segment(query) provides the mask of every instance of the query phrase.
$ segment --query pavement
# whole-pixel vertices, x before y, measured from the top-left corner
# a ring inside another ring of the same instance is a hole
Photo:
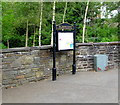
[[[56,81],[51,81],[51,78],[37,82],[33,83],[26,84],[15,88],[3,89],[2,90],[2,99],[3,103],[118,103],[118,70],[108,70],[110,71],[98,72],[77,72],[76,75],[68,74],[63,75],[58,77]]]
[[[0,68],[0,105],[1,105],[2,101],[2,73]]]

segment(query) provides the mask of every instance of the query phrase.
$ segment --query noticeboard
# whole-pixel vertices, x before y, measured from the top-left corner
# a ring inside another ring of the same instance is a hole
[[[74,33],[72,32],[58,32],[57,40],[58,44],[57,43],[58,51],[65,50],[73,50],[74,48],[73,44],[74,46],[74,38],[73,40],[74,36]]]
[[[56,52],[58,51],[62,51],[73,50],[73,61],[72,70],[72,74],[75,74],[76,72],[76,63],[75,50],[76,42],[75,44],[76,30],[76,25],[75,21],[73,26],[68,23],[63,23],[57,26],[56,25],[55,21],[54,20],[53,29],[53,62],[52,75],[52,79],[53,81],[56,80],[57,75],[55,74],[57,73],[56,68]]]

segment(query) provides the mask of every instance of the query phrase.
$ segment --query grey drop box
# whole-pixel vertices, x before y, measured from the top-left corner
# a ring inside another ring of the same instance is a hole
[[[96,72],[101,71],[106,71],[108,68],[108,56],[103,54],[97,54],[95,55],[94,56],[94,67],[95,71],[98,71]]]

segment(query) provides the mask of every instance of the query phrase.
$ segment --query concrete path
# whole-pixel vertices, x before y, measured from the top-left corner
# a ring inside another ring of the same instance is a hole
[[[3,89],[3,103],[118,103],[118,70],[108,70],[110,71],[100,72],[77,72],[77,74],[75,75],[68,74],[61,76],[57,78],[57,81],[45,80],[34,83],[27,84],[16,88],[7,89]]]
[[[1,72],[2,70],[0,69],[0,105],[1,105],[2,102],[2,72]],[[1,68],[1,67],[0,67]]]

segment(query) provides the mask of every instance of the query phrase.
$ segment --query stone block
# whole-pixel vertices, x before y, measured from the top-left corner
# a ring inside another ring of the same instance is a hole
[[[12,80],[9,79],[4,79],[6,80],[2,80],[2,85],[8,85],[10,83],[8,82]]]
[[[21,64],[32,64],[33,62],[33,56],[22,56],[20,60],[21,60]]]
[[[20,83],[23,84],[30,82],[25,78],[22,79],[20,79]]]
[[[4,56],[1,52],[0,54],[0,58],[3,58]]]
[[[35,72],[30,72],[26,74],[25,73],[25,78],[31,77],[35,77]]]
[[[17,71],[5,71],[3,72],[2,73],[2,78],[5,79],[14,79],[17,74]]]
[[[36,82],[37,80],[37,78],[35,77],[28,77],[30,78],[25,78],[30,82]]]
[[[2,62],[6,62],[11,63],[16,59],[12,57],[10,58],[6,58],[2,59]]]
[[[38,56],[40,52],[40,50],[33,50],[32,52],[31,50],[31,55]]]
[[[12,57],[16,54],[14,53],[6,53],[5,56],[8,57]]]
[[[83,64],[83,66],[89,66],[87,64]]]
[[[38,68],[39,65],[38,64],[35,64],[34,63],[29,65],[25,65],[25,68],[26,68],[26,66],[28,66],[28,68]],[[40,65],[41,65],[41,64]]]
[[[39,68],[32,68],[31,71],[39,71],[41,69]]]
[[[37,78],[42,77],[43,76],[43,72],[42,71],[38,71],[36,72],[35,73]]]
[[[47,63],[49,63],[49,67],[52,67],[53,65],[53,60],[51,60]]]
[[[15,77],[17,78],[15,79],[22,79],[26,77],[24,75],[20,75]]]
[[[4,72],[11,71],[14,69],[10,68],[2,68],[3,73]]]
[[[20,66],[24,64],[24,65],[28,65],[33,63],[33,56],[29,56],[25,55],[21,57],[20,57],[13,62],[12,62],[11,66],[14,67],[16,67]]]
[[[24,75],[32,71],[30,70],[32,69],[20,69],[22,70],[18,70],[18,75]]]
[[[50,51],[46,50],[40,50],[39,55],[42,59],[42,57],[45,58],[52,56],[51,55]]]
[[[8,65],[12,63],[9,62],[2,62],[3,65]]]
[[[34,57],[34,63],[36,64],[40,64],[40,57]]]
[[[17,84],[15,85],[20,84],[18,80],[13,80],[13,78],[10,82],[9,80],[9,84]]]
[[[95,71],[94,68],[87,68],[87,71]]]
[[[23,55],[20,51],[20,53],[15,54],[15,56],[19,56],[18,57],[24,56]]]
[[[77,66],[78,69],[84,69],[84,67],[82,66]]]
[[[60,62],[66,62],[67,58],[66,60],[66,55],[61,55]]]
[[[20,54],[25,55],[30,55],[30,52],[20,52]]]
[[[45,58],[40,60],[40,64],[48,64],[49,58]]]
[[[21,66],[21,62],[18,60],[13,61],[10,65],[12,67],[20,67]]]
[[[72,70],[72,65],[68,66],[65,68],[68,70]]]
[[[13,83],[15,87],[17,84],[20,84],[19,81],[10,79],[8,80],[3,80],[2,85],[6,85],[8,87],[9,86],[13,86]]]
[[[71,66],[73,63],[73,61],[70,61],[66,63],[66,67]]]
[[[6,89],[11,88],[13,88],[18,86],[20,85],[14,84],[10,84],[8,85],[4,85],[4,86]]]
[[[2,65],[2,70],[10,68],[8,66],[8,65]]]

